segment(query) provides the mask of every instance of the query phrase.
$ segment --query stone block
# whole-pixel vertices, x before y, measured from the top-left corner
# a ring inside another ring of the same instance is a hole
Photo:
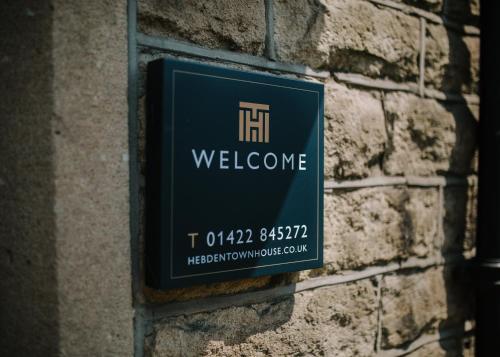
[[[264,0],[244,0],[200,1],[192,0],[186,1],[166,0],[138,0],[138,25],[139,31],[146,34],[171,38],[190,42],[205,47],[222,49],[259,55],[263,53],[266,33],[265,12]]]
[[[445,188],[444,193],[443,222],[444,239],[442,249],[443,254],[470,252],[474,250],[476,239],[477,200],[477,187],[476,180],[470,180],[468,186],[458,186]]]
[[[389,143],[383,165],[385,173],[389,175],[420,175],[453,174],[462,175],[470,173],[476,142],[476,131],[477,123],[467,106],[460,104],[447,104],[431,99],[424,99],[411,94],[401,93],[389,93],[385,99],[385,109],[389,132]]]
[[[370,93],[348,88],[329,80],[325,87],[325,158],[324,162],[325,168],[325,178],[333,178],[339,180],[357,178],[380,174],[380,163],[384,154],[387,138],[383,108],[380,99]]]
[[[438,226],[438,193],[436,188],[424,189],[408,189],[404,187],[386,187],[382,188],[369,188],[351,191],[336,190],[333,194],[325,194],[324,253],[325,264],[330,265],[334,270],[353,269],[401,259],[411,256],[425,257],[434,253]]]
[[[350,284],[328,287],[299,293],[277,301],[255,304],[250,306],[234,307],[198,314],[168,318],[155,323],[153,335],[149,342],[148,349],[149,356],[288,356],[292,355],[315,356],[319,355],[334,356],[372,356],[375,341],[377,318],[376,310],[377,306],[376,293],[371,281],[366,280]]]
[[[0,25],[0,61],[4,70],[0,71],[0,82],[3,90],[0,100],[0,296],[0,356],[54,356],[59,354],[59,325],[57,251],[57,231],[54,208],[55,204],[53,122],[53,67],[52,40],[53,12],[52,3],[45,1],[23,0],[9,0],[0,2],[0,12],[4,15]]]
[[[55,190],[53,210],[55,214],[57,284],[59,343],[60,355],[131,355],[133,350],[133,320],[131,278],[129,184],[127,74],[127,1],[99,1],[57,0],[52,2],[52,63],[54,74],[51,84],[54,96],[52,117],[54,161],[53,165]]]
[[[275,36],[278,58],[283,61],[306,64],[314,68],[327,69],[333,71],[360,73],[372,77],[388,77],[398,80],[415,80],[418,76],[418,64],[419,20],[395,10],[379,7],[367,1],[353,0],[330,0],[315,2],[305,0],[293,1],[274,1],[275,25]]]
[[[1,12],[10,14],[0,23],[1,40],[1,63],[8,70],[1,73],[0,82],[9,89],[0,98],[2,117],[0,124],[0,151],[2,158],[0,169],[0,288],[2,305],[0,309],[0,356],[93,356],[116,355],[125,356],[133,354],[133,320],[130,261],[128,140],[127,65],[127,1],[77,1],[73,0],[37,1],[2,1]]]
[[[479,90],[479,37],[465,36],[463,37],[457,33],[441,25],[428,24],[427,31],[425,61],[425,80],[426,86],[446,92],[461,93],[471,93],[478,94]]]
[[[473,290],[469,272],[459,267],[455,268],[445,267],[435,267],[422,272],[405,275],[393,275],[385,276],[382,283],[382,348],[393,348],[409,343],[421,335],[427,333],[431,334],[451,328],[463,329],[467,318],[472,317],[472,296]]]

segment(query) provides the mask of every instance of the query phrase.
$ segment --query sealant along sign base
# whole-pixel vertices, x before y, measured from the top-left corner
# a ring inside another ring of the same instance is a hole
[[[323,86],[317,83],[233,70],[194,63],[162,59],[150,63],[148,67],[147,87],[148,115],[147,119],[146,248],[145,264],[147,285],[159,289],[188,286],[203,283],[273,274],[322,267],[323,256]]]

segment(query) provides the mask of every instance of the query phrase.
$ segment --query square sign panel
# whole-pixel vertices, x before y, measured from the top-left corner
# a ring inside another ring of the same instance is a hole
[[[146,223],[145,269],[147,285],[159,289],[187,286],[211,282],[259,276],[322,267],[323,254],[323,84],[168,59],[162,59],[149,63],[147,76]]]

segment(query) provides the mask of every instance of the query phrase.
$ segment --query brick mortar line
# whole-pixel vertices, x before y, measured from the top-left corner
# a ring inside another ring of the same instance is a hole
[[[399,3],[389,0],[367,0],[371,3],[387,7],[396,10],[398,10],[406,14],[416,16],[427,20],[433,23],[442,25],[449,28],[457,31],[467,35],[480,35],[480,29],[474,26],[470,25],[463,25],[444,16],[440,16],[436,14],[419,8],[404,4]]]
[[[379,351],[376,355],[378,357],[395,357],[407,355],[407,354],[417,350],[426,345],[436,342],[448,340],[455,338],[463,338],[473,333],[474,329],[473,328],[465,329],[458,327],[454,328],[450,328],[431,335],[425,335],[421,336],[412,342],[407,348],[403,349],[398,349],[398,348]]]
[[[138,121],[137,117],[138,99],[138,82],[139,78],[138,69],[137,24],[137,4],[136,0],[128,0],[127,5],[127,61],[128,59],[127,78],[128,85],[127,92],[127,102],[129,111],[128,116],[129,174],[129,203],[130,207],[129,218],[131,274],[132,305],[133,313],[132,329],[133,337],[133,357],[144,357],[144,347],[146,330],[149,322],[145,319],[141,286],[140,261],[139,196],[140,177],[137,158],[138,156]]]
[[[349,189],[362,188],[405,185],[411,187],[442,187],[465,186],[471,185],[468,177],[457,177],[449,176],[451,177],[439,176],[422,177],[416,176],[382,176],[378,177],[374,177],[362,179],[346,181],[324,180],[324,190],[327,191],[338,189]]]
[[[404,82],[406,83],[398,83],[391,80],[383,79],[374,79],[360,74],[339,72],[333,72],[332,75],[336,81],[362,87],[387,91],[398,91],[407,92],[419,95],[419,87],[418,83]],[[442,92],[437,90],[424,87],[424,98],[428,98],[443,101],[473,104],[479,104],[479,96],[474,94],[448,93]]]
[[[274,5],[273,0],[265,0],[265,16],[266,24],[265,47],[265,54],[268,59],[275,61],[277,59],[274,35]]]
[[[161,50],[171,51],[177,53],[190,55],[210,59],[219,60],[271,70],[308,76],[325,79],[331,75],[328,71],[317,71],[307,66],[296,64],[290,64],[269,60],[264,57],[255,56],[250,54],[238,53],[220,49],[210,49],[180,41],[172,39],[148,35],[138,32],[137,37],[138,45],[149,48],[155,48]]]
[[[480,101],[480,97],[478,95],[472,94],[448,93],[442,92],[438,90],[430,88],[424,88],[424,94],[426,98],[434,99],[442,101],[457,102],[464,102],[470,104],[479,105]]]
[[[210,49],[177,40],[160,37],[146,35],[141,33],[137,33],[137,42],[139,47],[150,48],[171,52],[182,55],[188,55],[213,60],[245,65],[258,68],[292,74],[312,77],[324,80],[330,78],[330,72],[326,71],[318,71],[307,66],[299,64],[294,64],[268,60],[264,57],[255,56],[242,53],[238,53],[220,49]],[[385,79],[375,79],[354,73],[332,72],[331,75],[337,81],[368,88],[390,91],[403,91],[419,95],[419,88],[417,83],[399,83]],[[428,88],[424,88],[424,97],[443,101],[458,102],[465,102],[471,104],[479,104],[479,96],[472,94],[446,93],[436,90]]]
[[[146,305],[145,318],[151,323],[155,321],[170,317],[182,315],[189,315],[199,313],[203,313],[225,308],[250,305],[283,298],[304,291],[348,283],[371,278],[381,275],[412,269],[427,269],[435,266],[448,265],[446,266],[470,263],[470,259],[466,259],[462,256],[458,255],[454,257],[432,257],[425,259],[413,259],[411,258],[404,262],[398,263],[390,263],[384,266],[373,266],[360,271],[346,271],[344,275],[334,275],[309,279],[298,283],[259,291],[249,292],[227,296],[218,296],[192,300],[183,302],[174,302],[160,306]]]

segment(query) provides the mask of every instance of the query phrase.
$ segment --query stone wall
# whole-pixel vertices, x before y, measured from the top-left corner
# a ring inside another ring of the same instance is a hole
[[[127,1],[31,0],[8,0],[0,2],[0,61],[1,65],[0,130],[0,356],[129,356],[133,354],[133,318],[131,288],[129,215],[129,176],[127,112]]]
[[[132,72],[138,85],[134,88],[137,134],[132,140],[137,147],[136,214],[143,223],[145,63],[157,58],[171,56],[325,83],[325,248],[323,269],[161,292],[143,286],[140,252],[135,256],[136,352],[150,356],[263,356],[268,355],[385,356],[472,355],[474,350],[472,283],[469,260],[475,255],[475,205],[477,184],[476,131],[478,116],[479,37],[477,1],[415,0],[265,0],[181,1],[138,0],[130,15],[137,19],[135,38],[137,72]],[[133,232],[133,251],[141,252],[143,238],[142,223]]]
[[[108,0],[104,1],[4,0],[0,6],[4,18],[0,23],[0,81],[5,89],[0,97],[0,355],[11,356],[290,356],[437,356],[474,355],[474,308],[471,260],[474,256],[477,179],[476,129],[478,118],[479,37],[477,0]],[[145,286],[143,266],[144,218],[145,72],[148,61],[167,56],[321,82],[325,84],[324,268],[166,291],[156,291]]]

